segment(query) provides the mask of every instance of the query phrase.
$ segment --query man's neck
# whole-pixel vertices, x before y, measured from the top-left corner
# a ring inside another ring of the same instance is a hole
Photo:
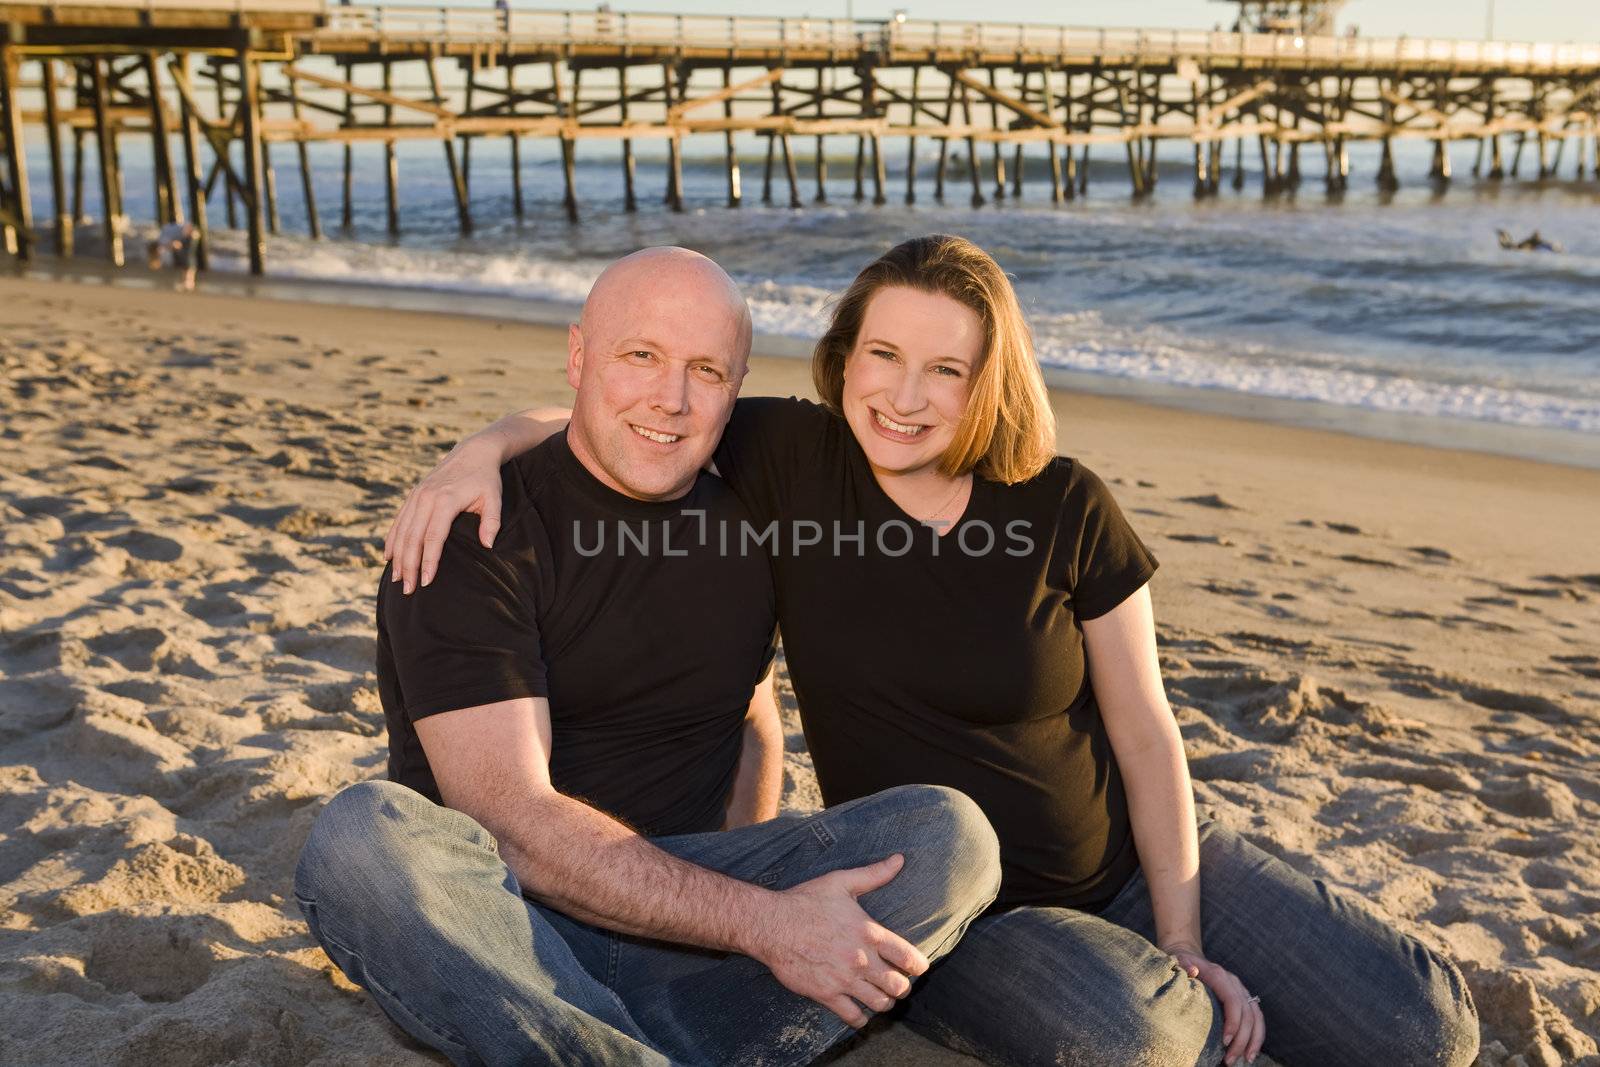
[[[581,466],[594,478],[609,489],[635,500],[646,503],[660,503],[680,499],[689,493],[694,484],[694,479],[690,479],[687,484],[670,492],[659,495],[646,495],[614,478],[599,460],[576,422],[569,422],[566,432],[567,445]]]

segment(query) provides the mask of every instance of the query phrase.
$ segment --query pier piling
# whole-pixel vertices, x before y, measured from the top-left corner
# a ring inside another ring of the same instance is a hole
[[[250,272],[255,275],[264,274],[263,197],[264,156],[261,134],[261,103],[259,89],[259,72],[255,60],[247,49],[240,49],[238,61],[244,145],[246,194],[245,201],[249,265]]]
[[[74,220],[70,212],[66,196],[65,179],[66,175],[60,137],[60,121],[58,110],[55,60],[46,58],[39,61],[40,89],[44,102],[44,116],[47,150],[49,154],[54,222],[54,248],[56,255],[64,258],[72,255],[74,246]]]
[[[6,249],[24,262],[31,257],[33,240],[31,202],[28,170],[26,165],[20,94],[20,53],[10,45],[0,46],[0,134],[5,140],[8,172],[4,194],[0,199],[0,222],[4,225]]]

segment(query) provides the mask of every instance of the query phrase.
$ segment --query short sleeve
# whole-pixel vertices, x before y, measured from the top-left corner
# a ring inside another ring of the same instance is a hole
[[[760,524],[778,518],[796,480],[806,470],[815,469],[825,436],[834,416],[819,404],[798,398],[754,397],[738,399],[714,456],[715,467]]]
[[[435,580],[406,597],[385,569],[378,604],[379,623],[389,644],[403,709],[410,720],[448,711],[518,698],[549,696],[537,622],[538,562],[527,542],[527,521],[501,531],[495,549],[485,549],[478,540],[478,516],[464,513],[456,519],[441,555]]]
[[[1080,622],[1107,614],[1146,583],[1158,568],[1158,561],[1137,536],[1103,480],[1074,460],[1063,503],[1060,534],[1070,567],[1068,578],[1074,613]]]

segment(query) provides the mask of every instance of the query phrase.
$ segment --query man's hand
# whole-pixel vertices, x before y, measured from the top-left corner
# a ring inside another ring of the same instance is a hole
[[[663,851],[610,816],[553,789],[548,772],[552,732],[547,698],[517,698],[416,719],[416,730],[446,805],[473,817],[496,839],[501,854],[524,894],[584,922],[635,935],[742,953],[767,966],[785,987],[824,1006],[854,1027],[867,1021],[857,1002],[876,1012],[892,1005],[929,966],[926,957],[913,945],[873,920],[856,899],[891,882],[904,865],[900,854],[864,867],[830,872],[784,891],[773,891],[698,866]]]
[[[888,884],[900,871],[905,859],[897,854],[869,866],[831,872],[780,893],[780,906],[771,910],[747,953],[766,965],[785,987],[828,1008],[848,1025],[859,1028],[869,1021],[861,1005],[877,1013],[886,1010],[910,991],[913,979],[927,971],[929,961],[915,946],[873,920],[857,903],[857,897]]]
[[[1230,972],[1205,958],[1203,954],[1190,945],[1177,944],[1164,947],[1176,960],[1190,978],[1198,979],[1216,996],[1224,1011],[1225,1064],[1231,1065],[1241,1061],[1252,1063],[1264,1043],[1266,1028],[1258,997],[1252,997],[1239,979]]]

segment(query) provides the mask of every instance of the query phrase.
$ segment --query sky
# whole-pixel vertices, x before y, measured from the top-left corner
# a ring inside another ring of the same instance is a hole
[[[1339,16],[1339,30],[1356,23],[1363,35],[1483,39],[1492,5],[1495,37],[1505,40],[1600,42],[1600,3],[1595,0],[1349,0]],[[1211,29],[1219,21],[1225,28],[1233,22],[1234,5],[1213,0],[989,0],[980,7],[988,21],[1019,21],[1086,26]],[[905,8],[911,18],[973,20],[978,6],[968,0],[771,0],[758,14],[844,18],[848,6],[857,18],[887,17],[895,8]],[[749,0],[611,0],[617,11],[664,11],[726,15],[755,13]],[[557,0],[537,0],[528,7],[577,9],[589,5]],[[487,0],[453,0],[461,6],[487,6]],[[510,0],[515,7],[529,0]]]

